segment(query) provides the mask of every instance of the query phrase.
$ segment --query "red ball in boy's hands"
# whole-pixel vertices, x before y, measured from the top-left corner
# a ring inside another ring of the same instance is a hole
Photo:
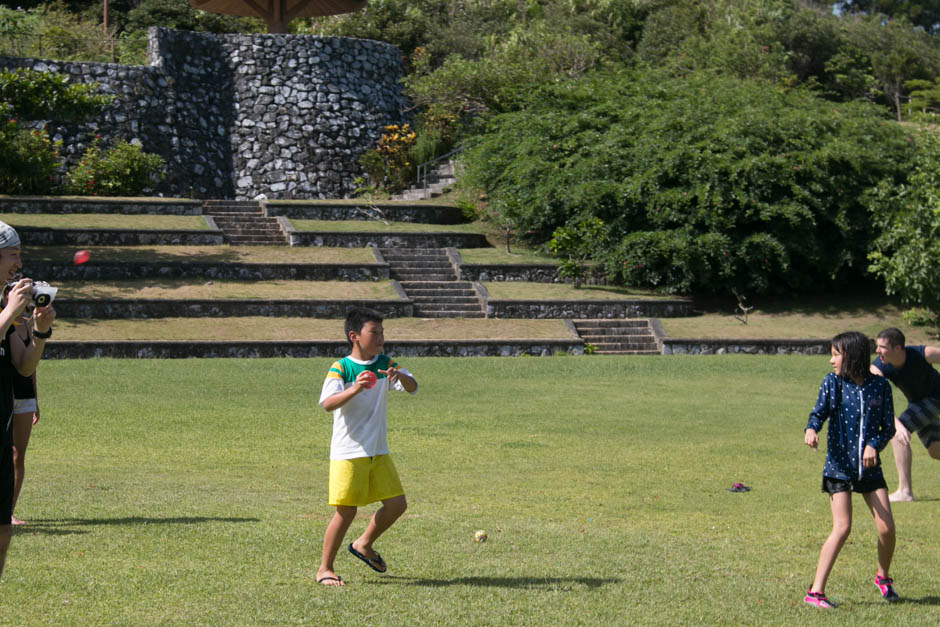
[[[76,265],[80,265],[85,263],[90,260],[90,251],[82,249],[75,252],[73,258],[73,263]]]
[[[363,374],[364,380],[364,387],[367,389],[371,389],[377,382],[377,378],[374,372],[369,371],[365,371]]]

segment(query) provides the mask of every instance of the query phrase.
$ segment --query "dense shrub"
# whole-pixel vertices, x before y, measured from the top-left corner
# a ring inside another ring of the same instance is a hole
[[[158,155],[144,153],[139,146],[119,140],[111,149],[101,150],[97,138],[86,151],[78,165],[68,173],[66,182],[63,186],[63,191],[68,194],[77,195],[112,196],[135,196],[151,189],[163,176],[163,159]]]
[[[547,241],[554,229],[586,216],[596,216],[609,226],[611,238],[621,244],[600,254],[613,278],[672,291],[725,291],[733,287],[751,293],[821,289],[842,278],[861,275],[873,232],[861,198],[879,183],[890,187],[905,178],[912,139],[903,128],[886,120],[883,110],[864,104],[833,104],[802,90],[775,89],[766,83],[697,72],[678,79],[655,72],[635,72],[568,82],[536,93],[525,110],[496,116],[483,136],[466,152],[467,183],[486,191],[491,207],[512,209],[515,232],[526,234],[535,244]]]
[[[97,83],[71,84],[65,75],[53,72],[42,72],[24,68],[13,71],[0,69],[0,102],[5,102],[10,108],[11,114],[19,119],[34,120],[41,120],[54,118],[58,120],[80,120],[98,112],[112,100],[111,96],[96,93],[98,88]]]
[[[25,127],[9,116],[9,108],[0,103],[0,194],[41,194],[48,193],[54,185],[54,174],[58,161],[57,145],[50,141],[44,130]]]

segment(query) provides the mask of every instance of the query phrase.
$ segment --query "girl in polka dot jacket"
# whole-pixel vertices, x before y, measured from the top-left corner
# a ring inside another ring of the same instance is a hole
[[[823,472],[822,490],[829,494],[833,523],[832,530],[821,550],[814,581],[804,598],[805,603],[822,608],[836,607],[824,594],[825,585],[833,565],[851,530],[852,516],[851,492],[860,493],[873,515],[878,533],[878,560],[874,582],[883,598],[888,601],[899,600],[888,574],[895,546],[895,530],[886,483],[883,477],[878,454],[894,436],[895,430],[891,388],[887,381],[869,373],[870,342],[866,336],[857,332],[846,332],[832,338],[830,363],[834,371],[823,379],[816,404],[811,413],[804,434],[804,443],[816,451],[818,444],[818,433],[828,418],[827,454]]]

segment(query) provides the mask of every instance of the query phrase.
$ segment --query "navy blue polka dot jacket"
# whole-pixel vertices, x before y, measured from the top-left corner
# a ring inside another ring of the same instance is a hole
[[[824,476],[840,480],[877,479],[883,476],[879,460],[875,466],[867,469],[862,466],[862,457],[865,446],[869,445],[880,452],[895,434],[893,401],[890,383],[882,377],[869,375],[861,386],[830,373],[822,380],[816,405],[811,412],[806,429],[812,428],[819,434],[825,421],[830,418],[827,436],[827,455],[823,472]]]

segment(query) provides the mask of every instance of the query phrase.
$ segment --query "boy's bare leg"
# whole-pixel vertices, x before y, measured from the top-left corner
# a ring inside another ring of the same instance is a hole
[[[345,585],[334,571],[334,562],[338,551],[343,542],[345,535],[354,519],[357,511],[357,507],[337,506],[336,511],[328,525],[324,536],[320,566],[316,574],[316,580],[326,586],[341,586]],[[327,577],[335,578],[323,580]]]
[[[405,495],[383,500],[383,506],[377,510],[371,519],[369,524],[363,534],[351,544],[354,549],[368,558],[373,559],[379,557],[371,545],[407,510],[407,503]]]
[[[898,474],[898,490],[888,496],[891,502],[914,501],[911,474],[911,464],[912,454],[910,446],[910,433],[899,420],[895,420],[896,434],[891,442]]]

